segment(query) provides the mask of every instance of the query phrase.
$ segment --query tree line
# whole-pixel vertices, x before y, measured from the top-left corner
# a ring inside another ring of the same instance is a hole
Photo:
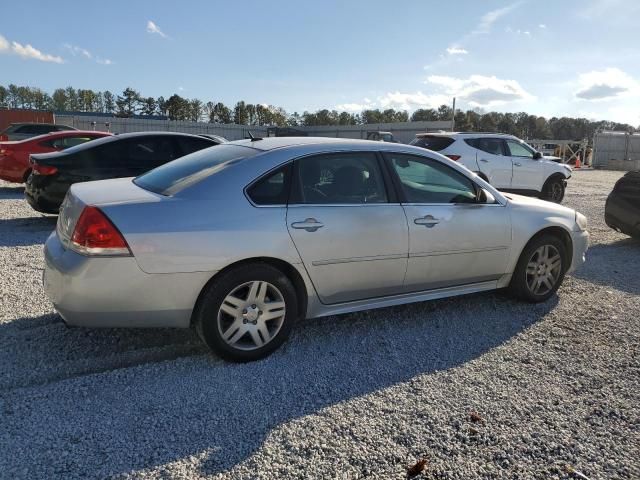
[[[313,112],[287,113],[284,109],[272,105],[254,104],[239,101],[231,108],[221,102],[205,101],[196,98],[190,99],[174,94],[167,98],[146,97],[129,86],[118,95],[108,91],[94,91],[90,89],[58,88],[51,95],[39,88],[11,84],[6,87],[0,85],[0,108],[10,108],[107,113],[123,117],[129,117],[134,115],[165,116],[172,120],[203,121],[211,123],[290,127],[303,126],[329,126],[426,121],[451,121],[452,108],[444,104],[436,109],[419,109],[410,114],[405,110],[385,109],[366,109],[359,113],[322,109]],[[521,112],[517,113],[485,112],[479,110],[455,111],[455,130],[460,131],[476,131],[509,133],[525,139],[576,139],[591,138],[597,130],[636,131],[636,127],[626,124],[607,121],[594,121],[584,118],[562,117],[547,118]]]

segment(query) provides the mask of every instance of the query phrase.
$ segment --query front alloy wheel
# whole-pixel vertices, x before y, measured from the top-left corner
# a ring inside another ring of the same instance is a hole
[[[554,245],[543,245],[534,251],[527,264],[526,277],[527,286],[530,292],[535,295],[545,295],[553,289],[561,275],[562,263],[561,255]]]
[[[560,286],[564,278],[565,273],[570,264],[570,257],[566,247],[559,237],[549,234],[543,234],[531,240],[524,249],[513,273],[509,287],[509,291],[515,296],[523,300],[531,302],[543,302],[552,296]]]

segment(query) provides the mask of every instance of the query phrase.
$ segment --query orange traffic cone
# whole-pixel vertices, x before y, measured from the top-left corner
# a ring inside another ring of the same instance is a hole
[[[580,155],[577,155],[576,157],[575,166],[574,168],[576,169],[580,169],[581,167]]]

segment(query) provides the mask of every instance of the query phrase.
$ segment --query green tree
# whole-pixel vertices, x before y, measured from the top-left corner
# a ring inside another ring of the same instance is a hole
[[[144,115],[155,115],[157,111],[157,107],[158,107],[156,99],[153,97],[147,97],[141,100],[141,108],[140,113]]]
[[[104,111],[107,113],[114,113],[116,109],[116,100],[115,96],[108,90],[103,92]]]
[[[139,110],[140,106],[140,93],[134,90],[128,86],[117,98],[116,102],[117,110],[117,115],[125,117],[129,117],[136,114]]]

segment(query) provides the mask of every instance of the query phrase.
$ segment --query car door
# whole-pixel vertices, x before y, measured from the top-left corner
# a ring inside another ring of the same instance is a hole
[[[511,226],[508,210],[485,191],[478,197],[477,192],[479,187],[469,178],[456,170],[435,159],[406,154],[385,153],[385,157],[395,178],[409,225],[409,256],[405,285],[406,291],[419,291],[496,280],[505,273],[510,248]]]
[[[506,141],[507,150],[513,165],[512,189],[517,190],[524,190],[541,191],[544,175],[544,169],[540,161],[534,158],[535,151],[522,142],[510,139]]]
[[[302,157],[294,162],[293,188],[287,211],[288,230],[321,301],[326,305],[388,295],[401,292],[407,263],[408,227],[403,209],[395,200],[393,191],[385,181],[379,157],[373,152],[339,152]]]
[[[499,189],[503,188],[507,189],[511,187],[513,166],[511,160],[505,150],[504,142],[502,138],[490,137],[481,137],[479,138],[464,140],[476,149],[476,156],[478,168],[486,177],[491,185]]]

